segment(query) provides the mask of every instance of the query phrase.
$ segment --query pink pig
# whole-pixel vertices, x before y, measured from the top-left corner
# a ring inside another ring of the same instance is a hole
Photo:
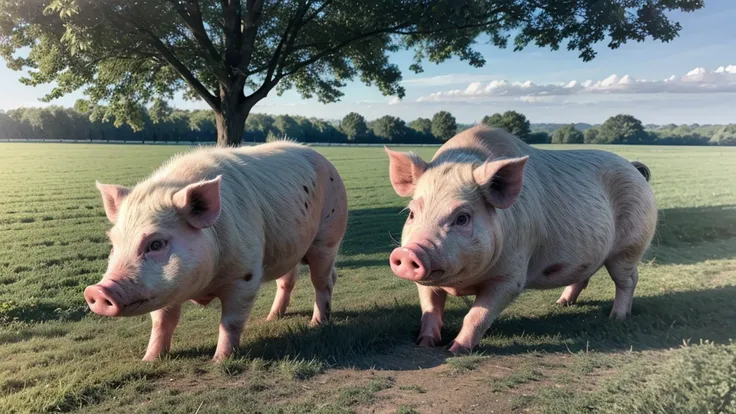
[[[171,159],[148,178],[131,189],[115,185],[97,183],[108,218],[114,225],[108,234],[112,245],[107,271],[100,282],[85,289],[84,296],[91,310],[103,316],[133,316],[151,312],[152,330],[144,360],[153,360],[169,350],[174,330],[179,320],[182,303],[189,299],[204,306],[215,298],[220,298],[222,308],[218,340],[214,360],[219,361],[228,357],[239,346],[240,336],[262,282],[277,279],[277,293],[268,319],[275,319],[285,312],[302,262],[309,265],[315,296],[312,324],[321,324],[330,317],[331,298],[337,275],[334,262],[347,225],[347,199],[345,187],[335,167],[316,151],[295,143],[282,141],[251,147],[198,149]]]
[[[390,266],[395,275],[417,283],[422,314],[418,345],[435,346],[441,342],[442,317],[447,293],[457,296],[475,295],[475,300],[450,348],[453,353],[474,348],[499,314],[526,288],[547,289],[567,286],[557,303],[573,304],[592,276],[604,265],[617,287],[610,317],[622,320],[629,314],[638,277],[638,264],[654,235],[657,219],[655,199],[648,183],[650,170],[640,162],[631,163],[610,152],[595,150],[542,150],[530,146],[503,130],[475,127],[454,136],[438,150],[429,164],[414,154],[386,150],[390,159],[390,180],[397,195],[411,198],[408,218],[403,229],[401,245],[390,254]]]

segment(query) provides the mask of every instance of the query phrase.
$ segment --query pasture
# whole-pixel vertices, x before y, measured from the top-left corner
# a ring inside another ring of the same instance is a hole
[[[86,285],[97,282],[105,270],[110,246],[103,232],[109,228],[94,181],[132,185],[182,147],[55,144],[0,144],[0,412],[118,412],[381,413],[532,412],[536,413],[631,412],[665,413],[736,412],[736,313],[736,148],[613,146],[600,147],[648,164],[660,213],[657,235],[642,265],[631,318],[621,323],[608,320],[615,287],[604,269],[595,275],[575,306],[564,307],[554,304],[562,289],[524,292],[492,327],[473,356],[452,357],[445,349],[419,349],[413,345],[419,328],[420,311],[415,285],[392,276],[387,259],[405,219],[404,201],[393,193],[388,178],[388,159],[381,148],[318,148],[336,165],[348,188],[350,213],[348,231],[341,250],[331,323],[319,328],[308,328],[314,293],[304,268],[286,318],[273,322],[264,321],[275,292],[274,283],[264,285],[244,332],[239,355],[217,367],[210,362],[216,344],[220,302],[215,301],[206,308],[187,303],[168,358],[154,363],[141,362],[149,336],[150,317],[105,318],[90,314],[81,293]],[[459,298],[449,297],[442,338],[446,345],[457,334],[468,306]],[[416,151],[429,160],[436,148],[421,148]]]

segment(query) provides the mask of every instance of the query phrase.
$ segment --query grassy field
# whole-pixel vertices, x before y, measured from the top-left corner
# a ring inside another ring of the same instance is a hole
[[[338,265],[339,278],[334,297],[332,323],[319,328],[308,328],[314,292],[304,269],[286,318],[275,322],[264,321],[274,293],[274,283],[264,285],[244,334],[239,356],[217,367],[209,362],[216,344],[219,304],[216,300],[207,309],[187,303],[169,358],[155,363],[140,363],[148,340],[151,320],[146,316],[115,320],[89,314],[81,293],[86,285],[98,281],[105,269],[109,246],[103,232],[109,228],[94,181],[132,185],[181,147],[53,144],[0,144],[0,412],[104,412],[397,413],[516,412],[571,413],[590,412],[703,413],[736,412],[736,341],[736,268],[736,148],[604,147],[631,159],[641,160],[651,168],[660,217],[657,236],[642,266],[631,319],[616,323],[608,319],[615,287],[604,270],[594,277],[576,306],[563,308],[554,304],[562,289],[525,292],[492,327],[474,355],[454,358],[443,349],[423,350],[413,346],[421,317],[414,285],[393,276],[387,264],[393,236],[398,239],[405,216],[399,212],[404,205],[389,186],[387,158],[381,148],[320,148],[344,177],[350,196],[350,221]],[[447,343],[458,333],[467,307],[460,298],[449,298],[442,339]],[[435,149],[423,148],[417,151],[428,159]]]

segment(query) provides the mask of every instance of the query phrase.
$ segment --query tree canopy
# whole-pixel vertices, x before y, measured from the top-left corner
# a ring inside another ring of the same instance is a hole
[[[457,125],[455,117],[446,111],[440,111],[433,116],[431,123],[431,130],[433,135],[442,141],[446,141],[454,136],[457,132]]]
[[[736,124],[729,124],[721,127],[714,135],[711,139],[710,142],[717,145],[736,145]]]
[[[575,128],[575,124],[567,124],[557,130],[553,134],[551,138],[551,143],[556,144],[584,144],[584,134],[580,131]]]
[[[597,138],[597,143],[633,144],[638,144],[645,143],[648,138],[641,121],[631,115],[625,114],[619,114],[608,119],[601,125]]]
[[[365,118],[361,115],[355,112],[351,112],[346,115],[342,120],[340,127],[342,131],[349,139],[354,140],[358,138],[366,136],[368,132],[367,124]]]
[[[374,136],[390,141],[395,140],[399,142],[403,142],[405,137],[409,132],[405,122],[399,118],[390,115],[386,115],[377,119],[371,123],[371,128],[373,132]]]
[[[526,117],[527,116],[515,111],[511,110],[503,113],[497,113],[490,116],[485,116],[481,122],[486,125],[492,127],[501,128],[527,142],[531,131],[530,123]]]
[[[91,105],[106,108],[102,116],[138,128],[143,124],[141,106],[172,99],[177,92],[206,102],[215,112],[219,144],[237,144],[242,138],[245,121],[254,105],[274,90],[279,94],[294,87],[304,98],[316,97],[322,103],[338,101],[347,82],[356,79],[378,88],[385,95],[405,96],[400,68],[389,61],[388,54],[403,48],[415,51],[414,63],[408,68],[418,74],[426,62],[440,63],[454,56],[477,68],[485,64],[485,59],[473,46],[480,35],[497,47],[520,50],[531,43],[554,50],[564,47],[578,52],[581,59],[587,62],[595,57],[594,45],[603,41],[614,50],[630,40],[643,41],[649,38],[665,42],[673,40],[682,28],[665,14],[674,10],[689,12],[702,8],[704,0],[606,0],[594,1],[542,0],[495,1],[479,0],[293,0],[48,0],[0,0],[0,54],[12,69],[28,71],[22,82],[29,85],[56,84],[44,99],[48,101],[82,89]],[[16,54],[25,48],[31,51],[23,57]]]

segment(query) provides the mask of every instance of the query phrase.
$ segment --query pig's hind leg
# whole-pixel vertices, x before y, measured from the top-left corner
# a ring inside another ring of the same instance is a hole
[[[337,278],[337,273],[334,265],[336,260],[338,246],[332,248],[325,246],[313,245],[308,252],[305,258],[309,265],[312,283],[315,291],[315,299],[313,316],[310,324],[314,326],[322,324],[329,320],[331,312],[331,302],[332,294]]]
[[[298,264],[294,269],[277,279],[276,282],[277,288],[273,304],[269,314],[266,319],[270,321],[275,320],[281,317],[285,314],[290,301],[290,297],[298,279],[300,267]]]
[[[584,280],[584,281],[572,284],[566,287],[563,292],[560,298],[555,302],[564,306],[572,305],[575,304],[580,294],[587,286],[589,282],[589,279]]]
[[[625,319],[631,312],[634,292],[638,281],[638,264],[642,254],[628,254],[625,253],[614,256],[606,261],[605,266],[615,285],[615,296],[613,306],[610,314],[610,318],[620,320]]]

